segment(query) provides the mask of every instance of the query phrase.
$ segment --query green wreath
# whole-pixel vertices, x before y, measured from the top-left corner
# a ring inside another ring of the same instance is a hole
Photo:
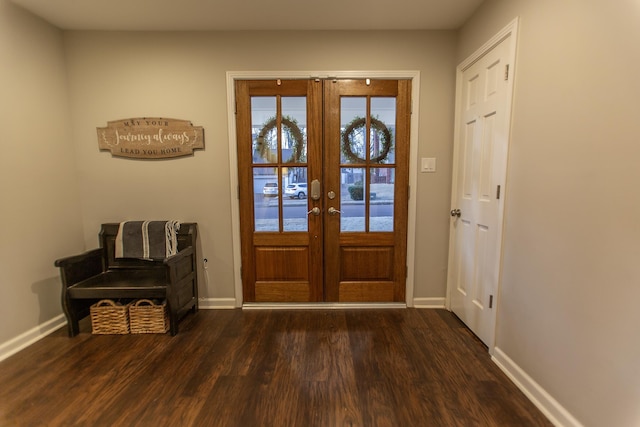
[[[291,155],[285,163],[300,163],[303,158],[304,137],[295,119],[286,116],[281,118],[281,125],[294,141]],[[270,147],[265,142],[265,135],[277,127],[277,118],[276,117],[270,119],[264,124],[257,137],[257,149],[261,157],[271,163],[277,163],[277,154],[272,153]]]
[[[354,142],[352,133],[357,129],[365,127],[367,122],[366,118],[356,117],[346,127],[342,133],[341,137],[342,143],[342,154],[352,163],[364,163],[367,161],[359,157],[353,151],[352,147]],[[378,156],[369,158],[371,163],[379,163],[386,159],[392,147],[392,137],[391,133],[385,124],[381,121],[373,117],[370,118],[371,124],[371,128],[375,130],[381,137],[382,148]]]

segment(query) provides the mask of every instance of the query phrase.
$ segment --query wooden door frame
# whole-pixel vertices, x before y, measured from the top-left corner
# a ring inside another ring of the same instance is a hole
[[[511,64],[510,75],[508,81],[505,109],[506,113],[505,124],[507,139],[507,159],[504,168],[504,187],[501,192],[500,205],[498,216],[497,238],[498,252],[496,265],[498,281],[496,285],[493,316],[495,317],[494,330],[491,341],[487,343],[489,353],[493,355],[495,347],[495,328],[497,324],[497,314],[500,307],[500,295],[503,259],[503,234],[505,205],[508,194],[507,178],[508,174],[508,155],[511,138],[511,123],[513,94],[517,44],[518,24],[517,17],[456,67],[456,86],[453,159],[451,210],[456,208],[459,167],[458,160],[462,136],[459,129],[462,119],[462,97],[463,73],[476,62],[507,38],[511,37],[512,42],[508,54],[507,63]],[[449,267],[447,275],[447,285],[445,307],[451,312],[451,297],[453,284],[452,271]],[[450,232],[449,239],[449,249],[448,260],[453,259],[455,239],[454,233]]]
[[[407,266],[408,272],[406,282],[406,306],[413,307],[415,252],[416,199],[418,155],[418,131],[419,113],[420,71],[414,70],[406,71],[230,71],[226,72],[227,88],[227,97],[230,186],[232,229],[234,285],[235,293],[235,307],[243,307],[243,298],[241,270],[241,245],[239,200],[238,196],[239,180],[237,166],[238,157],[237,152],[235,81],[240,80],[279,79],[307,79],[314,78],[329,79],[333,78],[342,79],[412,79],[412,115],[410,137],[409,184],[410,188],[408,206],[407,241]],[[382,306],[386,307],[390,305],[372,304],[348,304],[350,306]],[[347,305],[343,303],[330,304],[342,306]],[[311,308],[314,304],[304,304]],[[327,308],[327,304],[321,306]]]

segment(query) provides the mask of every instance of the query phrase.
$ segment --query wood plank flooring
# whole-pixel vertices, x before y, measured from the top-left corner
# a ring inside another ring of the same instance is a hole
[[[378,310],[203,310],[182,320],[179,335],[140,335],[106,336],[90,335],[90,325],[85,321],[77,338],[67,338],[65,327],[0,363],[0,426],[446,426],[548,426],[552,425],[491,361],[485,347],[454,316],[445,310],[390,309]]]

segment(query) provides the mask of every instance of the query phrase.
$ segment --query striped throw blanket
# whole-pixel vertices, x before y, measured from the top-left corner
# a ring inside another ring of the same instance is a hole
[[[151,260],[154,259],[162,259],[174,255],[178,252],[177,247],[177,232],[180,227],[180,222],[174,220],[170,221],[128,221],[120,223],[118,232],[115,243],[115,258],[134,258]]]

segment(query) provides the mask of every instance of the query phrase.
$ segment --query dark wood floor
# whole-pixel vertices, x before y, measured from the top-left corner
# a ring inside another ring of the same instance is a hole
[[[67,338],[65,329],[59,330],[23,351],[0,363],[0,426],[439,426],[550,426],[546,419],[491,361],[485,347],[453,316],[445,310],[393,309],[389,310],[286,310],[203,310],[184,319],[178,336],[159,335],[98,336],[90,334],[90,325],[85,323],[79,337]]]

